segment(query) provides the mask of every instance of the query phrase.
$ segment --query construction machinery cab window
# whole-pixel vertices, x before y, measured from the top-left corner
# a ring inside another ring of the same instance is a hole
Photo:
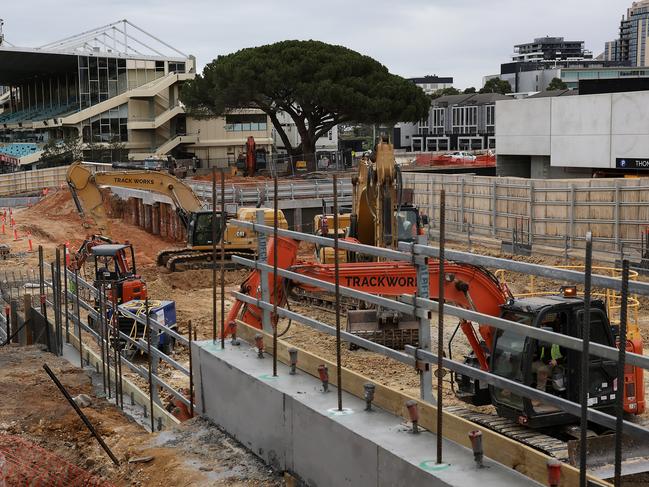
[[[267,118],[265,114],[233,114],[231,115],[226,115],[226,123],[225,127],[226,131],[265,131],[267,128]]]
[[[418,233],[418,214],[413,208],[396,212],[397,217],[398,235],[398,241],[414,241]]]
[[[522,360],[524,356],[526,341],[526,337],[522,335],[508,331],[498,330],[492,365],[494,373],[503,377],[519,382],[523,383],[523,365]],[[494,389],[493,392],[495,399],[516,409],[523,409],[523,398],[505,389]],[[512,321],[531,326],[533,322],[533,315],[529,314],[507,311],[502,318]]]
[[[205,213],[197,213],[194,221],[189,224],[193,226],[193,233],[190,228],[190,234],[193,234],[193,240],[192,245],[197,246],[201,245],[212,244],[212,212],[207,212]],[[217,237],[220,236],[220,229],[217,229]],[[219,217],[217,215],[217,226]]]

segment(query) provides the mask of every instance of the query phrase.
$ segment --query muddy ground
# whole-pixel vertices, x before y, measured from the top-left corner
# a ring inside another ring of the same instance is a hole
[[[208,421],[197,418],[160,433],[150,434],[98,394],[87,373],[63,359],[34,347],[18,347],[14,345],[0,348],[0,390],[2,394],[0,413],[0,434],[18,435],[96,476],[104,479],[117,486],[278,486],[284,483],[254,456]],[[71,395],[86,394],[92,398],[91,405],[82,409],[122,465],[115,466],[41,367],[44,363],[48,364]],[[147,463],[128,463],[136,458],[153,457]],[[49,468],[41,463],[38,468]]]

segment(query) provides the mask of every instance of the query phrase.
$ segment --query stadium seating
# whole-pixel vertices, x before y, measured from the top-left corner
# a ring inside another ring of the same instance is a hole
[[[12,143],[0,147],[0,153],[2,153],[16,158],[20,158],[31,154],[38,151],[39,149],[37,145],[32,143]]]
[[[74,112],[78,110],[78,105],[74,102],[71,103],[54,107],[47,107],[43,109],[20,110],[20,111],[8,113],[3,113],[0,117],[0,124],[8,124],[39,121],[50,119],[69,113]]]

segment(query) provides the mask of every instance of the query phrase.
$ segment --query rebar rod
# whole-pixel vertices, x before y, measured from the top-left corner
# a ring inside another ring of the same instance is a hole
[[[273,289],[272,293],[273,307],[272,325],[273,335],[272,339],[273,341],[273,354],[272,359],[273,377],[277,377],[277,352],[278,324],[279,318],[277,312],[278,298],[278,253],[279,249],[277,240],[278,236],[278,181],[276,176],[274,180],[273,211],[274,215],[273,250]]]
[[[216,168],[213,168],[212,175],[212,266],[212,337],[213,343],[216,343],[217,329],[217,305],[216,282],[216,270],[217,248],[217,230],[216,225],[217,221],[216,202],[216,176],[217,172]]]
[[[333,175],[333,197],[334,241],[335,298],[336,320],[336,357],[337,391],[338,410],[342,411],[343,407],[342,400],[342,384],[341,333],[340,310],[341,305],[340,301],[339,250],[339,240],[338,233],[339,229],[338,206],[337,176]]]
[[[188,339],[189,343],[188,347],[189,353],[189,392],[190,412],[190,416],[193,417],[194,415],[194,392],[193,371],[192,348],[192,322],[190,319],[188,322]]]
[[[622,443],[623,437],[622,433],[624,413],[625,381],[624,381],[626,358],[627,334],[628,287],[629,277],[629,260],[622,260],[622,283],[620,299],[620,325],[618,342],[619,344],[619,355],[617,367],[616,416],[615,445],[614,474],[614,483],[615,487],[621,487],[621,481]]]
[[[70,395],[65,388],[52,371],[47,364],[43,364],[43,368],[53,381],[82,420],[88,429],[111,459],[115,465],[120,465],[119,461],[104,441],[100,434],[95,429],[91,423]]]
[[[220,269],[220,281],[221,303],[221,314],[220,318],[221,330],[221,348],[225,350],[225,243],[226,221],[225,194],[225,171],[221,169],[221,201],[220,232],[221,236],[220,241],[221,248]]]
[[[64,301],[65,319],[65,323],[66,343],[70,343],[69,318],[69,307],[68,290],[67,267],[67,262],[68,256],[67,247],[65,244],[63,247],[63,261]]]
[[[148,367],[148,374],[149,396],[150,414],[151,432],[155,431],[154,419],[153,390],[152,362],[151,345],[151,330],[149,324],[149,303],[148,296],[145,300],[146,326],[147,349]]]
[[[83,350],[82,331],[80,311],[79,283],[78,269],[75,266],[75,296],[76,304],[77,326],[78,334],[79,350],[80,366],[83,370],[84,365],[83,362]]]
[[[444,373],[443,364],[444,314],[445,292],[445,277],[444,273],[445,263],[445,257],[444,253],[445,247],[445,211],[446,207],[445,198],[445,190],[442,189],[440,193],[439,241],[439,270],[438,293],[438,301],[440,305],[438,309],[438,332],[437,355],[437,368],[436,372],[437,380],[437,426],[436,437],[437,463],[442,464],[443,426],[443,377]]]
[[[588,391],[590,374],[589,369],[590,321],[591,287],[592,263],[592,232],[587,232],[586,237],[585,262],[584,291],[584,307],[582,333],[582,353],[580,398],[581,406],[580,429],[580,487],[587,487],[587,446],[588,424]]]

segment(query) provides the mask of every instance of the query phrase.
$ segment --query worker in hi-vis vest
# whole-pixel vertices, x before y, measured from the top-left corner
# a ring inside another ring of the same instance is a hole
[[[539,348],[538,355],[538,359],[533,362],[532,367],[533,372],[535,372],[537,377],[537,390],[545,391],[548,379],[551,375],[554,368],[558,365],[558,361],[563,358],[560,350],[560,346],[556,344],[552,344],[551,346],[543,345]]]

